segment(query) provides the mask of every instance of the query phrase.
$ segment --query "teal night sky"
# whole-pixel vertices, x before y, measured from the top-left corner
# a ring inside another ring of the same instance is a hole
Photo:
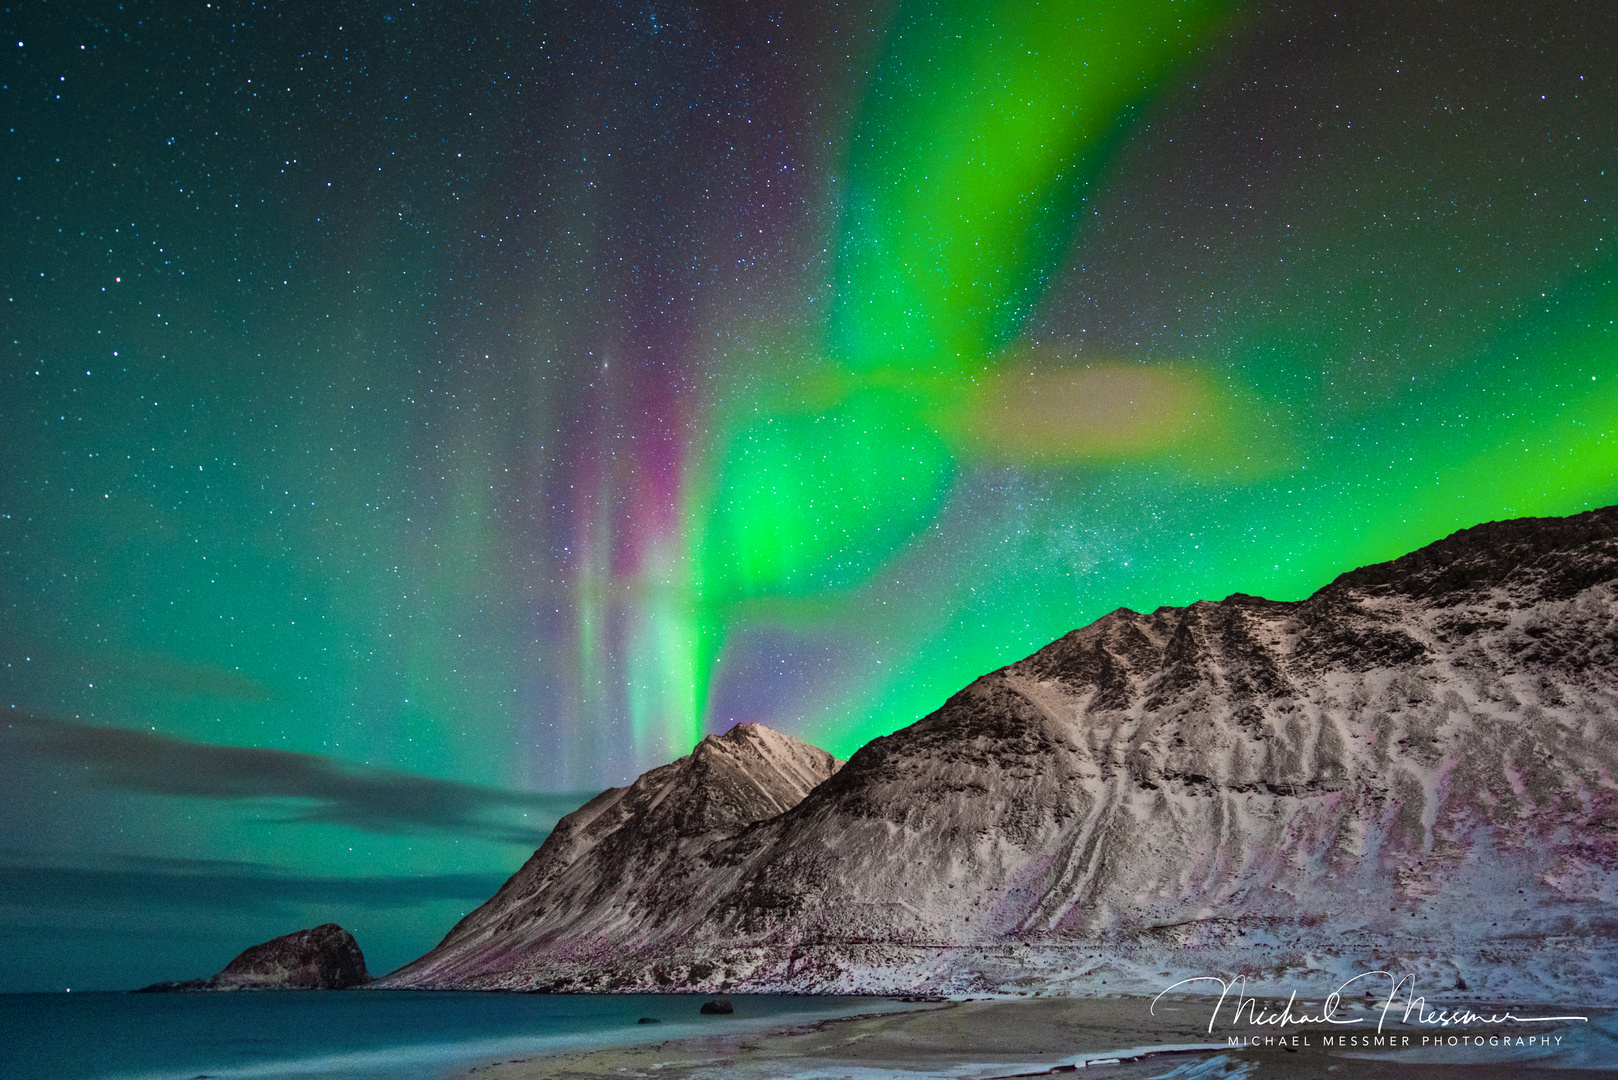
[[[561,813],[743,719],[784,729],[840,755],[920,717],[969,680],[1119,606],[1147,609],[1242,591],[1282,600],[1485,519],[1572,513],[1618,501],[1618,292],[1610,217],[1618,205],[1618,10],[1607,4],[1225,4],[1207,0],[896,4],[489,4],[25,3],[1,6],[0,127],[7,220],[0,237],[0,711],[0,991],[121,988],[212,973],[248,944],[328,920],[353,930],[376,973],[423,953],[524,860]]]

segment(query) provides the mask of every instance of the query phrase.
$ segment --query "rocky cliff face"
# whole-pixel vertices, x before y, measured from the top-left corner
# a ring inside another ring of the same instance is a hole
[[[1350,572],[1306,600],[1284,604],[1242,595],[1144,614],[1122,609],[965,688],[926,719],[866,747],[789,809],[752,824],[717,816],[646,843],[616,827],[592,847],[582,833],[648,781],[666,786],[680,762],[591,803],[489,905],[501,914],[461,928],[393,984],[582,989],[734,989],[831,991],[1157,989],[1188,975],[1240,973],[1329,991],[1328,979],[1377,968],[1417,974],[1423,987],[1568,999],[1618,982],[1618,507],[1571,517],[1480,525],[1390,563]]]
[[[700,855],[714,844],[793,807],[844,763],[825,752],[757,724],[738,724],[723,735],[705,737],[689,756],[644,774],[628,787],[610,789],[563,819],[527,863],[490,900],[460,922],[433,951],[375,985],[379,988],[414,986],[504,986],[508,970],[527,967],[539,956],[565,957],[569,967],[587,970],[616,961],[625,940],[652,941],[684,917],[686,896],[701,892],[707,874]]]
[[[344,989],[371,981],[362,954],[353,936],[336,924],[324,924],[315,928],[297,931],[247,949],[212,978],[154,984],[141,992],[164,992],[262,990]]]

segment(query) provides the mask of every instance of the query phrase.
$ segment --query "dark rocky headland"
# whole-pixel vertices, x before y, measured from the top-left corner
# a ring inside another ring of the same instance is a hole
[[[136,993],[258,990],[341,990],[371,982],[362,952],[351,934],[336,924],[329,923],[282,936],[247,949],[213,977],[153,984]]]

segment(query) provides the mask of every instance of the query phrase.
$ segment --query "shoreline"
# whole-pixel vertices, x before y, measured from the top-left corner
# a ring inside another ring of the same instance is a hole
[[[1424,1047],[1421,1038],[1461,1038],[1462,1033],[1388,1023],[1379,1043],[1364,1037],[1375,1032],[1316,1025],[1278,1031],[1208,1024],[1217,999],[1193,995],[1162,998],[1152,1016],[1150,998],[1111,994],[1095,998],[979,998],[914,1004],[797,1024],[761,1020],[702,1033],[670,1032],[668,1038],[584,1047],[484,1063],[451,1074],[458,1080],[585,1080],[597,1077],[654,1077],[665,1080],[906,1080],[935,1076],[961,1080],[1007,1080],[1103,1067],[1106,1076],[1129,1080],[1157,1077],[1216,1080],[1255,1076],[1289,1080],[1326,1076],[1347,1080],[1401,1077],[1446,1080],[1470,1077],[1578,1080],[1596,1076],[1618,1077],[1618,1013],[1592,1008],[1588,1025],[1515,1024],[1463,1033],[1484,1043]]]

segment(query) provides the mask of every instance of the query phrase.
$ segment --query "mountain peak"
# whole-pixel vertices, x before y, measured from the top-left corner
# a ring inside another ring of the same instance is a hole
[[[378,987],[475,984],[488,964],[485,949],[509,936],[531,940],[549,940],[568,935],[588,937],[615,914],[597,902],[614,891],[634,896],[663,891],[691,872],[686,856],[789,810],[844,764],[837,758],[798,739],[756,723],[739,723],[722,733],[708,734],[688,755],[646,773],[624,788],[611,788],[561,820],[540,848],[491,900],[462,920],[435,950],[378,983]]]

